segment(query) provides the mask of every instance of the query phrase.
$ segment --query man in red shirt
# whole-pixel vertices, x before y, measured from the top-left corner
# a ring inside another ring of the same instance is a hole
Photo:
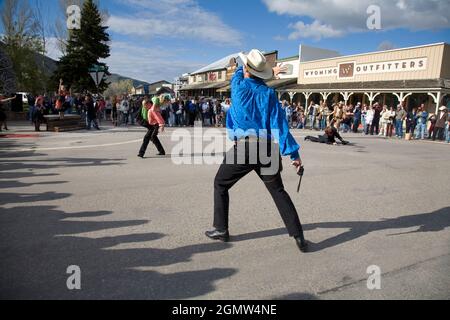
[[[148,131],[144,139],[143,143],[139,152],[138,157],[143,158],[147,149],[148,145],[150,141],[155,145],[159,153],[158,154],[159,156],[163,156],[166,154],[164,149],[158,137],[159,131],[164,132],[165,122],[161,114],[160,109],[160,99],[156,97],[151,100],[153,101],[148,101],[145,106],[141,111],[144,119],[148,121],[148,125],[147,127]]]

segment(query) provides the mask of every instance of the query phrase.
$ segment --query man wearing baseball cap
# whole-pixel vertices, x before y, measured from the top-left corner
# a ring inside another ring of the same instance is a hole
[[[289,126],[284,112],[280,105],[275,91],[267,86],[264,81],[271,79],[286,70],[281,66],[273,68],[268,63],[264,54],[254,48],[248,55],[239,54],[243,65],[236,70],[231,82],[232,105],[227,115],[227,128],[230,139],[235,140],[236,147],[228,153],[216,176],[214,186],[214,230],[206,232],[206,236],[212,239],[226,242],[230,239],[228,222],[229,210],[229,190],[241,179],[254,170],[263,182],[270,193],[288,230],[290,236],[294,238],[301,252],[308,252],[308,243],[304,237],[303,230],[295,207],[290,197],[285,190],[281,175],[282,168],[281,161],[281,155],[290,156],[293,166],[300,170],[302,163],[299,154],[299,146],[289,131]],[[250,155],[251,143],[255,139],[258,143],[258,155],[254,158]],[[269,151],[270,164],[263,163],[261,152]],[[269,145],[273,146],[272,139],[280,145],[274,151]],[[265,170],[274,165],[278,170]],[[267,148],[261,147],[262,140]]]

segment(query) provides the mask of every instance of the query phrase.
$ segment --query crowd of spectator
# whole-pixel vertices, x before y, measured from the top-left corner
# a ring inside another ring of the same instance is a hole
[[[176,99],[166,95],[166,99],[161,104],[161,113],[164,120],[168,127],[180,127],[193,126],[197,122],[201,122],[203,126],[225,127],[226,123],[226,114],[231,105],[230,99],[226,99],[222,100],[210,98],[196,98]],[[106,111],[105,115],[116,126],[135,124],[135,118],[141,107],[145,97],[132,97],[124,95],[125,96],[113,97],[106,101]]]
[[[430,139],[450,142],[449,130],[450,120],[447,107],[443,106],[439,108],[438,114],[429,113],[424,104],[407,111],[402,105],[392,106],[382,105],[378,103],[371,105],[358,103],[354,105],[341,102],[330,105],[323,101],[318,104],[312,100],[306,108],[299,104],[282,101],[281,105],[285,112],[287,121],[291,129],[303,129],[323,131],[328,127],[332,126],[342,133],[352,132],[367,135],[376,135],[388,138],[394,137],[412,139]],[[65,91],[61,84],[58,94],[54,97],[42,96],[37,97],[29,96],[28,100],[30,108],[28,117],[36,127],[36,131],[40,130],[40,124],[45,122],[44,116],[53,114],[63,116],[69,114],[78,114],[86,124],[86,129],[97,128],[104,121],[111,121],[114,126],[121,126],[136,125],[135,120],[137,114],[141,109],[145,97],[124,95],[105,98],[101,96],[84,95],[80,94],[72,95]],[[206,127],[225,127],[227,113],[232,103],[230,99],[201,98],[197,97],[181,98],[173,98],[168,95],[161,104],[161,114],[168,127],[188,127],[200,122]]]
[[[348,133],[346,132],[360,133],[367,135],[377,135],[389,138],[395,136],[400,139],[404,138],[411,139],[430,139],[450,142],[449,132],[450,120],[448,110],[446,106],[440,106],[438,114],[430,114],[427,110],[424,104],[410,110],[406,110],[402,105],[387,107],[389,106],[377,103],[370,105],[358,103],[354,105],[351,104],[347,105],[343,102],[336,103],[329,106],[326,102],[322,101],[318,104],[311,101],[307,108],[295,103],[291,104],[285,100],[280,103],[286,114],[286,118],[289,124],[290,128],[318,130],[322,131],[329,126],[334,126],[339,132]]]

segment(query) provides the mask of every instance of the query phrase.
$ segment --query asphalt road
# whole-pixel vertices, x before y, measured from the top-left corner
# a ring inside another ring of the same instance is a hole
[[[298,179],[287,158],[283,175],[286,188],[298,209],[309,240],[313,243],[311,254],[301,254],[286,232],[276,208],[264,186],[255,174],[250,174],[232,189],[230,215],[232,242],[227,244],[211,242],[203,235],[212,225],[213,180],[219,165],[194,164],[175,165],[170,156],[158,157],[152,146],[145,160],[136,157],[144,131],[135,127],[114,129],[107,127],[101,132],[41,133],[37,136],[20,136],[31,133],[29,126],[11,124],[15,136],[0,139],[0,298],[7,299],[444,299],[450,299],[450,145],[426,142],[410,142],[349,134],[344,137],[355,144],[346,147],[304,143],[302,138],[311,131],[295,131],[295,136],[302,145],[302,156],[306,169],[301,194],[295,193]],[[72,265],[79,266],[81,273],[81,290],[69,290],[67,268]],[[380,289],[368,290],[368,266],[377,266],[381,272]],[[171,141],[171,129],[161,137],[168,152],[176,143]],[[201,149],[192,148],[195,160],[201,162]],[[213,137],[221,137],[224,132],[212,132]],[[194,131],[190,129],[181,133],[186,137]],[[182,159],[191,159],[186,153]]]

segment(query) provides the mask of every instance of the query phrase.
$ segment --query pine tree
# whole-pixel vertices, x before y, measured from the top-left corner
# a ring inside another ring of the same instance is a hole
[[[69,32],[69,38],[66,53],[60,60],[58,64],[58,68],[55,74],[55,79],[63,79],[65,85],[77,92],[88,92],[97,93],[97,88],[89,73],[89,69],[95,65],[103,67],[106,75],[110,75],[108,66],[98,60],[110,57],[109,34],[106,32],[109,27],[103,26],[102,18],[97,5],[93,0],[86,0],[83,5],[81,12],[81,20],[80,29],[74,29]],[[102,92],[106,90],[109,84],[102,80],[99,86],[98,92]]]

